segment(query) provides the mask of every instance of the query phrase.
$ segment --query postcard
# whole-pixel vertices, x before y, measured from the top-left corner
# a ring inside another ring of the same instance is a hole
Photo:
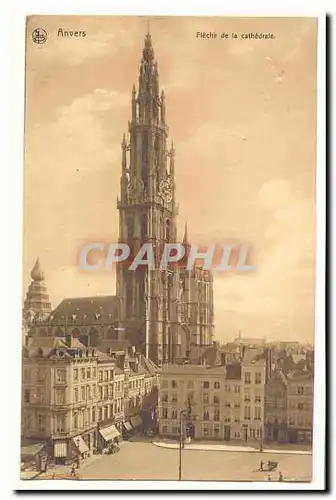
[[[21,423],[20,474],[21,482],[84,489],[90,480],[107,488],[131,480],[140,489],[143,481],[170,482],[188,488],[188,482],[215,482],[225,489],[227,483],[259,483],[265,488],[304,487],[313,480],[315,377],[316,226],[318,17],[301,17],[43,16],[30,16],[26,21],[25,128]]]

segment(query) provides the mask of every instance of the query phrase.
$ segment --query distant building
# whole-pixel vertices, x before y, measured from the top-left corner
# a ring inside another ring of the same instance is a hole
[[[247,440],[261,440],[263,431],[265,366],[265,361],[262,357],[260,350],[255,349],[251,350],[247,349],[242,363],[233,363],[225,366],[185,365],[166,365],[162,367],[159,396],[159,430],[161,435],[178,437],[180,412],[186,409],[185,429],[188,435],[197,439],[212,439],[228,441],[232,439]]]
[[[244,353],[242,364],[242,382],[244,390],[243,399],[243,410],[242,415],[244,439],[263,439],[264,415],[264,405],[265,393],[264,395],[266,376],[266,360],[264,348],[247,348]]]
[[[266,381],[265,392],[265,440],[279,442],[287,442],[287,383],[285,375],[280,371],[275,371],[270,379]]]
[[[288,411],[287,420],[287,428],[288,442],[294,443],[301,442],[312,443],[313,415],[314,382],[312,373],[306,370],[295,370],[295,371],[288,373],[286,377],[287,387],[287,407]]]

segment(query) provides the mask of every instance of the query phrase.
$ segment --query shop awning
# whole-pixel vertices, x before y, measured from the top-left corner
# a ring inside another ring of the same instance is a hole
[[[35,443],[37,444],[28,445],[30,446],[21,447],[21,457],[32,457],[38,454],[44,448],[44,444],[42,443]]]
[[[131,423],[134,428],[142,424],[142,421],[140,416],[138,415],[135,416],[130,419],[130,421]]]
[[[73,438],[73,440],[80,453],[84,453],[89,451],[89,449],[85,442],[81,436],[76,436],[78,437]]]
[[[130,422],[128,421],[127,421],[123,423],[124,428],[128,431],[132,431],[133,428]]]
[[[111,426],[101,429],[100,428],[100,433],[106,442],[111,441],[112,439],[120,436],[120,434],[119,432],[114,425],[111,425]]]
[[[54,445],[54,456],[59,458],[68,456],[67,455],[67,443],[65,442],[56,442]]]

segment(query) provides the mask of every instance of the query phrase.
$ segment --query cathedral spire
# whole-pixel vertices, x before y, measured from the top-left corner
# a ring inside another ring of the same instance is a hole
[[[37,257],[33,268],[30,274],[31,278],[35,281],[43,281],[45,278],[45,276],[42,270],[41,269],[39,257]]]

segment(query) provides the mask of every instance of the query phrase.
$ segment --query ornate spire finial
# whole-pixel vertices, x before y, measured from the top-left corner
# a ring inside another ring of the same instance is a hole
[[[32,270],[30,274],[31,278],[35,281],[43,281],[45,278],[43,271],[41,269],[40,264],[39,257],[37,257],[36,261]]]
[[[188,230],[187,220],[185,223],[184,235],[183,240],[183,244],[189,245]]]
[[[149,31],[148,30],[145,36],[145,40],[143,52],[143,58],[145,61],[149,61],[152,63],[153,63],[154,57],[154,51],[152,46],[152,42],[151,35]]]
[[[134,85],[133,83],[132,92],[132,93],[135,98],[136,90],[135,83]]]

